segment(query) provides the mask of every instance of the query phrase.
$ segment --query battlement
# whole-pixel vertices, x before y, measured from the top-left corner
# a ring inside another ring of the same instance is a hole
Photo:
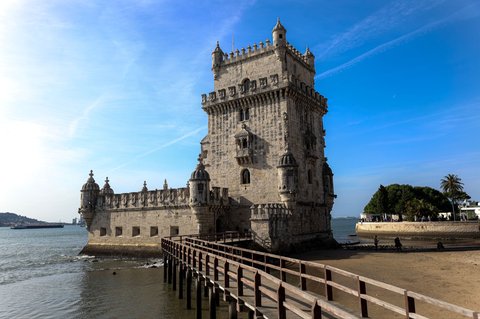
[[[284,203],[267,203],[265,204],[255,204],[250,207],[251,215],[251,220],[270,220],[274,219],[279,220],[287,220],[292,214],[292,210],[287,208]]]
[[[163,209],[179,207],[185,207],[189,205],[190,191],[188,187],[183,187],[185,188],[155,190],[115,194],[100,195],[97,205],[98,208],[109,209],[125,209],[140,208]],[[212,187],[210,194],[210,200],[209,204],[214,205],[228,205],[229,201],[228,196],[228,188]]]
[[[298,92],[300,92],[318,104],[324,109],[327,110],[328,100],[313,88],[291,75],[289,79],[282,83],[278,74],[273,74],[269,76],[255,79],[250,79],[248,85],[249,86],[248,91],[245,87],[246,83],[238,83],[237,86],[232,86],[214,91],[208,94],[202,94],[201,97],[202,108],[206,110],[211,106],[221,103],[232,101],[239,98],[251,96],[281,88],[288,87]]]
[[[266,53],[273,53],[278,48],[274,46],[269,39],[264,42],[260,41],[258,45],[255,42],[253,45],[249,45],[245,48],[237,49],[228,53],[223,53],[221,61],[220,66],[226,66],[240,62],[242,62],[248,59],[259,56]],[[287,42],[285,47],[288,52],[308,69],[312,69],[314,68],[309,64],[307,51],[306,53],[302,53],[294,47],[294,46]]]

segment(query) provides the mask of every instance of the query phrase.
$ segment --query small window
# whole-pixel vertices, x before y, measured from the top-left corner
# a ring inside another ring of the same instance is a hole
[[[241,140],[241,148],[244,149],[248,148],[248,142],[246,138],[245,138]]]
[[[244,108],[240,109],[239,113],[240,117],[240,121],[244,121],[249,120],[249,108]]]
[[[308,180],[308,184],[312,184],[312,171],[309,169],[307,173]]]
[[[279,39],[282,39],[283,38],[283,34],[279,34]]]
[[[123,232],[123,231],[122,227],[115,227],[115,236],[117,237],[122,236]]]
[[[132,237],[136,237],[140,236],[140,227],[136,226],[135,226],[133,227],[132,228]]]
[[[204,184],[200,183],[198,184],[197,185],[197,189],[200,194],[202,194],[204,190]]]
[[[174,236],[179,235],[179,227],[177,226],[170,226],[170,236]]]
[[[107,231],[106,228],[102,227],[100,229],[100,236],[106,236]]]
[[[248,169],[244,169],[241,174],[241,183],[244,184],[250,184],[250,173]]]
[[[153,237],[158,236],[158,227],[156,226],[151,226],[150,229],[150,237]]]

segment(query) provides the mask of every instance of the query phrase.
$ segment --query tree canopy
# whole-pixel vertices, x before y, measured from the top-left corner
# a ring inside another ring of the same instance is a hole
[[[447,174],[441,181],[441,187],[445,196],[449,199],[451,203],[452,213],[455,221],[455,207],[458,200],[470,199],[470,197],[465,191],[464,193],[463,184],[461,178],[454,174]]]
[[[401,220],[405,218],[409,220],[413,220],[417,217],[431,217],[436,218],[438,212],[450,211],[450,203],[447,197],[439,191],[429,187],[424,187],[408,185],[393,184],[385,187],[382,184],[377,191],[373,195],[371,199],[364,209],[364,213],[369,214],[391,214],[399,215]]]

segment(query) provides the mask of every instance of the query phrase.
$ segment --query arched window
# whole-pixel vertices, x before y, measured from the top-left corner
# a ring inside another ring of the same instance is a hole
[[[244,184],[250,184],[250,173],[248,169],[244,169],[241,174],[241,183]]]
[[[246,93],[249,91],[250,87],[250,81],[249,79],[245,79],[242,84],[243,84],[243,88],[245,94]]]
[[[312,184],[312,172],[310,168],[307,173],[308,180],[308,184]]]

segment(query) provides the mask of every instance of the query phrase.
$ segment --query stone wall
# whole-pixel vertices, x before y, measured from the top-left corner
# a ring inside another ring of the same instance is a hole
[[[476,221],[474,222],[362,222],[356,224],[356,231],[359,236],[364,237],[372,237],[375,235],[383,237],[398,237],[427,238],[480,238],[480,223]]]

